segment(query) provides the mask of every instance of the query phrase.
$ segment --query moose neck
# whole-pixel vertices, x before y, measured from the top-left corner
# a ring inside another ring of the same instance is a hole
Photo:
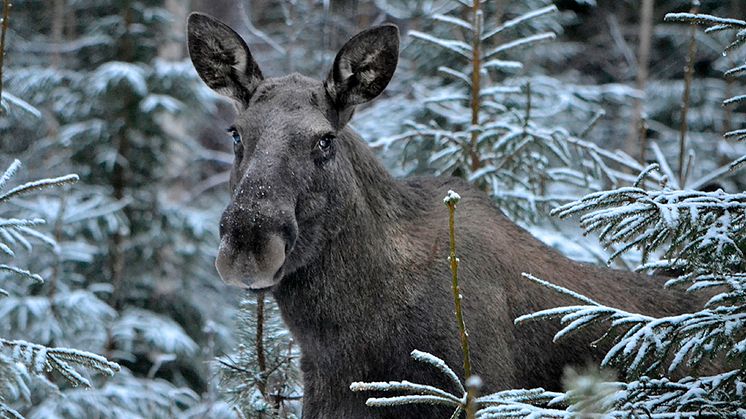
[[[356,133],[347,127],[342,133],[344,149],[340,151],[351,170],[349,191],[344,203],[349,215],[362,214],[366,215],[366,220],[352,218],[347,226],[351,228],[356,228],[355,221],[363,221],[373,227],[366,230],[374,231],[395,222],[401,218],[413,215],[412,206],[410,202],[411,198],[402,183],[396,181],[381,164],[375,156],[372,151]]]

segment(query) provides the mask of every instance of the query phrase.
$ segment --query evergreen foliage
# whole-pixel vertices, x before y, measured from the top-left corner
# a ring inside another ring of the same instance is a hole
[[[0,412],[5,417],[23,417],[20,413],[12,407],[12,403],[20,399],[30,402],[31,394],[28,383],[32,374],[56,388],[54,384],[48,380],[47,375],[55,372],[73,386],[92,386],[89,380],[74,367],[85,367],[107,375],[113,375],[120,369],[119,365],[99,355],[65,347],[51,347],[22,340],[12,340],[0,337]],[[0,248],[7,258],[13,258],[20,247],[29,252],[34,251],[31,240],[41,242],[54,248],[56,244],[54,240],[34,228],[46,222],[39,218],[8,218],[8,204],[19,197],[49,187],[58,187],[78,181],[78,175],[70,175],[27,182],[9,189],[8,184],[20,167],[20,162],[16,159],[0,177],[0,202],[3,206],[3,213],[0,217]],[[32,281],[37,284],[45,282],[40,275],[11,264],[1,264],[0,270]],[[3,304],[3,319],[8,317],[8,309],[12,304]],[[11,298],[5,289],[0,289],[3,298]]]
[[[0,313],[4,314],[0,329],[9,342],[33,341],[52,347],[69,345],[104,354],[124,367],[117,380],[83,393],[69,386],[53,392],[34,379],[27,385],[31,399],[13,399],[15,409],[29,417],[81,417],[79,411],[100,417],[170,417],[193,414],[230,416],[217,398],[208,361],[232,343],[228,329],[232,313],[230,300],[212,267],[221,202],[212,190],[188,190],[212,170],[206,161],[212,158],[195,137],[199,114],[215,111],[216,100],[199,81],[190,63],[169,52],[173,18],[164,1],[130,2],[54,2],[62,5],[62,12],[51,16],[52,25],[67,25],[60,40],[44,28],[51,22],[38,16],[39,1],[14,1],[5,84],[10,94],[25,101],[21,108],[8,99],[10,110],[1,121],[3,155],[22,155],[36,174],[64,170],[78,172],[82,188],[69,189],[60,195],[17,199],[17,205],[35,218],[49,219],[56,252],[47,256],[22,255],[29,267],[48,279],[44,285],[9,288],[10,296],[0,302]]]
[[[461,175],[489,192],[506,212],[516,218],[534,222],[551,207],[564,202],[587,188],[597,189],[608,183],[616,185],[626,172],[643,169],[636,161],[625,154],[608,152],[585,139],[603,114],[592,102],[599,102],[604,95],[632,96],[632,92],[618,86],[608,86],[609,93],[576,86],[561,85],[558,81],[545,76],[523,77],[515,74],[524,68],[523,62],[510,57],[518,51],[536,49],[543,43],[554,40],[560,27],[548,18],[558,13],[557,6],[537,4],[535,9],[520,10],[525,4],[517,7],[521,13],[495,26],[484,26],[503,14],[500,6],[475,1],[453,6],[450,14],[435,14],[431,17],[441,25],[446,33],[459,33],[459,38],[444,38],[417,31],[410,31],[413,42],[422,41],[442,49],[444,54],[453,58],[449,64],[437,67],[441,77],[454,81],[425,100],[427,122],[408,121],[406,132],[375,141],[372,145],[388,148],[404,142],[405,159],[421,159],[425,151],[425,161],[411,167],[416,170],[427,164],[437,174]],[[575,133],[554,123],[559,114],[566,120],[568,112],[576,114],[582,119],[575,123],[581,129]],[[457,16],[469,15],[469,21]]]
[[[235,352],[219,357],[221,388],[231,402],[238,406],[241,414],[247,417],[278,417],[289,418],[300,417],[300,403],[303,393],[299,363],[299,347],[295,345],[289,332],[285,327],[280,317],[278,308],[273,300],[262,295],[257,298],[247,298],[241,302],[241,313],[239,319],[238,339],[241,343]],[[261,325],[262,333],[257,335],[257,325]],[[263,316],[263,322],[258,319],[259,315]]]

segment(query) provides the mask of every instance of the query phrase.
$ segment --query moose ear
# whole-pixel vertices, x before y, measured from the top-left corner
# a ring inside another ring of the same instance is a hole
[[[211,88],[217,92],[235,100],[247,108],[251,96],[258,85],[263,79],[261,71],[253,58],[247,45],[237,33],[224,23],[208,15],[199,13],[191,13],[188,18],[187,27],[187,36],[188,50],[193,64],[202,80]]]
[[[324,85],[338,112],[351,111],[351,107],[368,101],[379,95],[385,88],[391,79],[397,66],[399,50],[399,31],[396,25],[387,24],[368,29],[356,35],[345,44],[337,54],[332,68],[327,77]]]

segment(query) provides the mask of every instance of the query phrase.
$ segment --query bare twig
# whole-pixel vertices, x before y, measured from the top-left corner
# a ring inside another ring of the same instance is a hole
[[[690,104],[691,88],[694,71],[694,64],[696,56],[697,47],[696,42],[696,26],[690,27],[690,36],[688,52],[686,59],[685,72],[685,86],[681,114],[681,120],[679,142],[679,166],[678,170],[679,184],[682,188],[685,186],[686,156],[686,137],[688,129],[688,124],[687,120]],[[697,14],[699,9],[697,0],[689,13]]]
[[[527,81],[526,86],[526,105],[525,118],[523,122],[523,127],[525,133],[528,128],[531,116],[532,98],[531,83]]]
[[[467,382],[472,376],[470,353],[468,334],[464,320],[461,302],[462,296],[459,284],[458,273],[458,268],[459,260],[456,255],[455,228],[455,208],[460,199],[459,195],[453,191],[449,191],[444,201],[449,210],[449,224],[450,252],[449,259],[452,276],[452,286],[455,308],[455,312],[464,361],[464,372]],[[477,392],[467,391],[466,409],[467,419],[473,419],[476,409],[472,398]]]
[[[257,37],[279,53],[284,55],[288,53],[285,48],[284,48],[264,32],[255,27],[252,21],[251,4],[246,4],[243,2],[239,2],[239,8],[241,12],[242,21],[248,32]]]
[[[67,204],[66,194],[62,193],[60,197],[60,204],[54,224],[54,239],[57,244],[61,243],[63,236],[63,230],[64,220]],[[55,252],[55,261],[52,269],[52,273],[49,278],[49,286],[48,297],[50,302],[54,301],[57,289],[57,285],[58,279],[62,270],[62,257],[60,252]],[[55,304],[49,304],[53,312],[55,311]]]
[[[116,138],[116,148],[117,154],[116,163],[113,168],[110,183],[114,198],[119,202],[127,196],[127,189],[131,183],[128,163],[131,147],[128,127],[134,125],[131,112],[126,112],[123,118],[125,122],[124,127],[120,129]],[[116,309],[121,309],[124,303],[125,289],[125,271],[127,267],[125,251],[127,237],[120,228],[111,237],[110,266],[111,282],[113,286],[113,290],[111,294],[111,300]],[[126,31],[121,38],[119,47],[121,60],[131,63],[134,59],[134,46],[131,32],[129,32],[133,22],[133,15],[131,2],[127,2],[122,9],[122,19],[125,24]],[[129,94],[121,98],[127,110],[136,105],[138,99]],[[131,214],[126,207],[124,213],[126,218],[131,222]]]
[[[653,28],[654,0],[643,0],[640,16],[640,38],[638,56],[636,87],[640,92],[644,92],[646,87],[649,71],[650,56]],[[630,149],[632,148],[634,137],[639,134],[638,138],[639,150],[639,160],[641,164],[645,164],[646,158],[645,154],[647,144],[646,127],[644,113],[644,103],[642,98],[635,98],[635,112],[632,126],[629,145]]]
[[[261,378],[257,382],[257,386],[262,395],[266,398],[267,394],[266,384],[267,376],[267,372],[264,343],[264,331],[265,315],[264,311],[265,301],[264,291],[257,294],[256,319],[255,349],[257,356],[257,364]]]
[[[481,163],[479,155],[477,151],[479,133],[474,129],[479,123],[480,100],[481,78],[481,38],[483,15],[480,9],[480,0],[474,0],[472,9],[473,15],[473,21],[472,58],[471,91],[471,123],[472,127],[471,132],[470,155],[471,161],[471,170],[474,171],[481,167]]]
[[[637,66],[635,54],[633,50],[624,38],[618,18],[613,14],[607,14],[606,19],[611,37],[614,42],[614,44],[624,57],[628,67],[623,72],[625,76],[629,74],[633,68]]]
[[[0,27],[0,98],[2,97],[3,85],[3,70],[5,50],[5,40],[9,25],[9,13],[11,5],[10,0],[3,0],[2,23]],[[3,112],[2,107],[0,107],[0,115]]]
[[[62,42],[62,38],[64,22],[64,0],[54,0],[51,32],[53,42],[56,47],[60,46]],[[61,64],[61,54],[58,48],[54,48],[52,55],[52,65],[58,68]]]

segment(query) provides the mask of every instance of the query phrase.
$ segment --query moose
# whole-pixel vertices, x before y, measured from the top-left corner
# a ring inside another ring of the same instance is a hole
[[[188,51],[199,76],[211,89],[235,101],[238,115],[229,131],[234,141],[235,159],[230,178],[231,199],[220,219],[220,242],[216,266],[222,281],[250,290],[271,292],[300,350],[304,389],[303,418],[436,418],[451,415],[437,406],[371,408],[364,405],[369,394],[353,393],[348,387],[355,381],[409,380],[456,391],[438,372],[409,359],[414,348],[441,357],[463,377],[462,358],[453,308],[448,258],[448,211],[442,200],[450,189],[461,193],[457,229],[465,320],[471,328],[472,366],[484,383],[483,392],[514,388],[560,389],[563,367],[599,358],[603,349],[589,345],[596,336],[582,331],[555,345],[551,340],[559,325],[542,321],[515,327],[513,320],[520,315],[575,302],[521,277],[523,271],[627,310],[654,315],[669,313],[685,304],[685,297],[662,292],[660,281],[638,274],[582,264],[566,258],[509,220],[483,192],[456,177],[415,177],[395,180],[385,169],[368,146],[348,125],[356,106],[380,96],[394,74],[399,54],[399,30],[391,23],[367,29],[350,39],[339,51],[325,80],[320,81],[297,74],[265,79],[246,43],[232,28],[206,14],[192,13],[188,19]]]

